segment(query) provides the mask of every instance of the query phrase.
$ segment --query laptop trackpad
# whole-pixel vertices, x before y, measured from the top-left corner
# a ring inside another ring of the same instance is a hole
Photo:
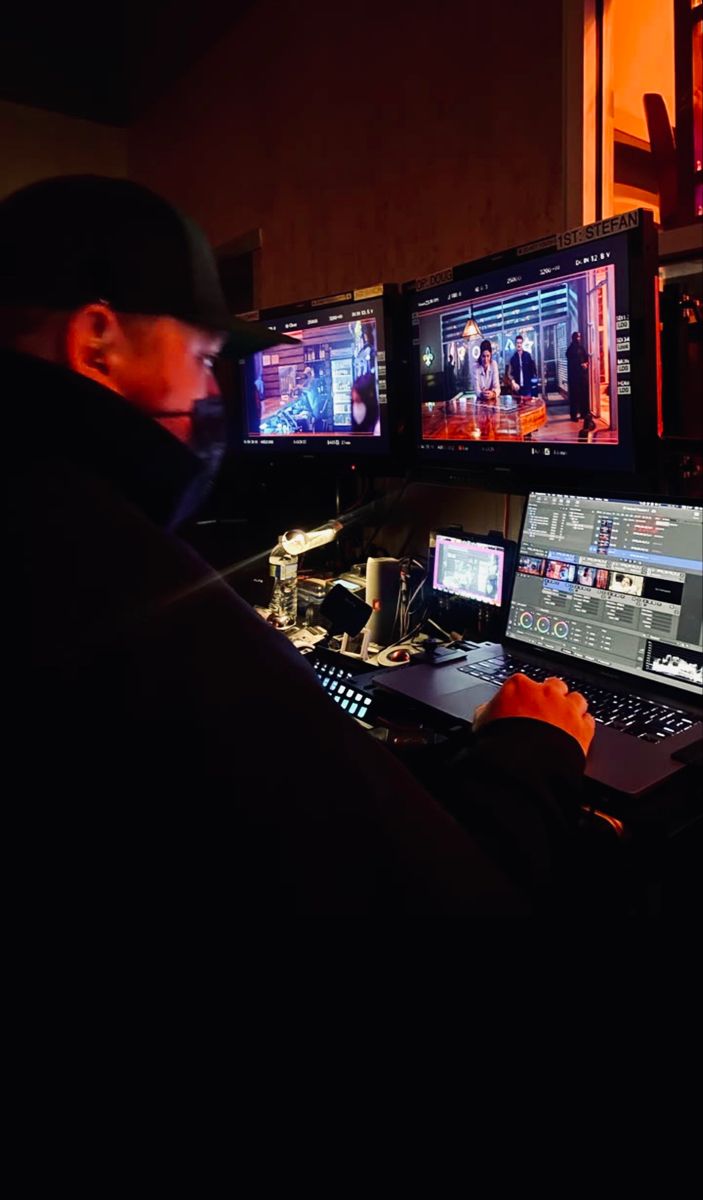
[[[499,689],[498,686],[474,679],[453,667],[418,666],[404,668],[396,674],[377,676],[374,681],[384,689],[432,707],[443,713],[470,722],[477,707],[493,697]]]
[[[484,683],[480,683],[474,687],[443,696],[442,705],[443,710],[450,715],[469,722],[473,720],[474,713],[479,706],[493,698],[499,689],[495,686]]]

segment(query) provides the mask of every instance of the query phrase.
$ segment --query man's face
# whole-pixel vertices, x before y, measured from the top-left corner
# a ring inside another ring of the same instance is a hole
[[[137,322],[134,326],[128,322],[113,376],[115,386],[128,402],[163,425],[181,440],[187,440],[190,434],[190,415],[197,400],[219,396],[219,388],[213,374],[214,362],[225,340],[224,336],[196,328],[171,317],[160,317]]]
[[[522,352],[523,348],[523,340],[520,336],[516,340],[516,348],[518,353]]]

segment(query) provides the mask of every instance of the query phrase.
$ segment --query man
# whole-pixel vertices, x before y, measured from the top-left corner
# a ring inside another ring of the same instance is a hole
[[[444,371],[446,395],[446,400],[451,401],[457,393],[456,376],[456,371],[452,354],[448,354]]]
[[[6,796],[18,829],[9,842],[17,880],[12,901],[73,923],[91,921],[98,937],[108,917],[128,923],[135,937],[155,918],[165,928],[230,929],[239,915],[522,912],[534,904],[559,848],[568,846],[578,817],[577,788],[594,726],[583,699],[559,682],[513,681],[488,709],[465,778],[467,826],[476,819],[491,851],[465,832],[385,750],[328,700],[308,666],[288,641],[266,624],[176,536],[176,528],[198,503],[204,471],[187,446],[195,400],[216,395],[212,362],[233,330],[209,247],[199,229],[153,193],[127,181],[70,176],[25,188],[0,203],[0,333],[8,482],[6,555],[9,566],[4,683],[12,714],[6,726]],[[234,325],[234,345],[249,352],[281,339],[258,326]]]
[[[247,433],[251,436],[259,436],[265,397],[265,388],[263,378],[263,366],[261,353],[257,352],[247,358],[244,372],[247,418]]]
[[[589,356],[581,340],[580,331],[573,331],[571,343],[566,350],[568,394],[570,408],[570,420],[576,422],[580,417],[584,423],[579,435],[588,433],[596,427],[590,409],[589,384]]]
[[[535,363],[530,353],[524,349],[524,340],[522,335],[518,334],[515,340],[516,349],[510,360],[510,373],[513,384],[513,391],[523,397],[530,397],[532,393],[532,380],[537,374]]]
[[[319,433],[325,431],[325,422],[327,407],[327,392],[321,391],[313,369],[308,366],[304,368],[301,390],[301,397],[307,407],[311,432]]]

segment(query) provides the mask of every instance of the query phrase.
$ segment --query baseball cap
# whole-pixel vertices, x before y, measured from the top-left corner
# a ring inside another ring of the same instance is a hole
[[[201,229],[171,204],[146,187],[125,179],[86,175],[49,178],[17,191],[0,202],[0,305],[39,306],[68,311],[102,299],[118,312],[171,316],[196,327],[230,334],[227,349],[243,355],[290,340],[256,322],[244,321],[230,314],[221,286],[213,251]]]

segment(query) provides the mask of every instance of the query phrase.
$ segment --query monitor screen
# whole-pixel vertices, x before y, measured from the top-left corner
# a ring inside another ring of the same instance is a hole
[[[433,586],[435,590],[460,598],[499,607],[502,602],[504,563],[504,547],[437,534],[434,547]]]
[[[296,345],[284,344],[251,356],[241,362],[241,388],[243,395],[241,450],[250,455],[293,454],[307,451],[329,455],[380,455],[387,452],[389,445],[387,362],[387,305],[382,284],[377,286],[256,314],[270,329],[294,339]]]
[[[508,637],[567,655],[700,695],[703,683],[703,505],[669,503],[664,500],[602,499],[533,491],[528,497],[519,547],[507,628]]]
[[[655,275],[651,218],[638,210],[453,269],[408,286],[413,332],[412,364],[415,392],[417,450],[421,462],[442,462],[446,465],[524,466],[546,470],[632,471],[636,464],[637,443],[647,436],[649,447],[656,444],[657,372],[656,368]]]

